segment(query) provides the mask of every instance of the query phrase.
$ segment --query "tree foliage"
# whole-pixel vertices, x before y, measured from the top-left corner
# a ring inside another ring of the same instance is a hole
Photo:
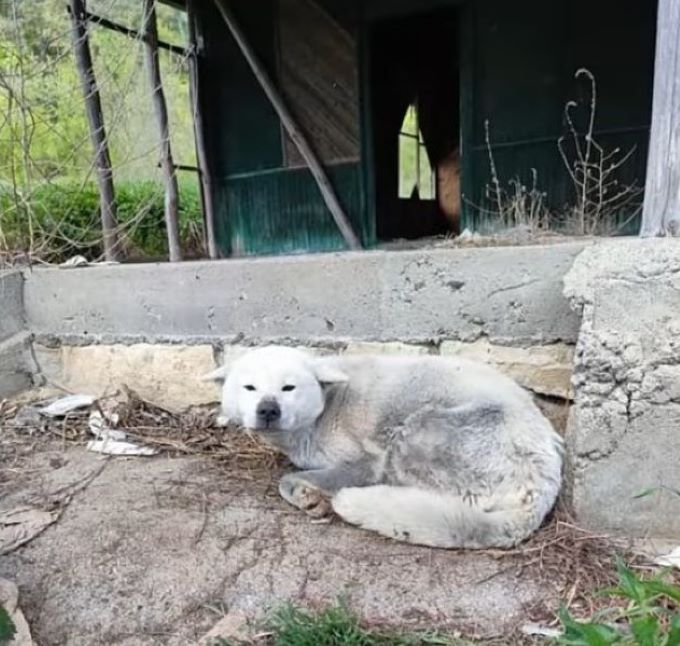
[[[59,204],[73,208],[50,214],[56,220],[68,220],[70,210],[79,213],[78,225],[83,220],[82,204],[88,204],[94,190],[93,157],[82,91],[73,56],[71,26],[65,3],[57,0],[4,0],[0,5],[0,195],[0,252],[7,243],[9,228],[16,241],[33,238],[32,220],[45,222],[45,210]],[[158,129],[154,119],[148,73],[144,66],[143,43],[90,22],[90,43],[111,152],[115,184],[125,186],[125,219],[129,219],[129,195],[136,194],[142,201],[135,207],[138,214],[156,212],[157,199],[149,191],[149,182],[160,185]],[[181,56],[160,50],[162,76],[170,115],[170,131],[175,160],[178,164],[196,165],[189,97],[189,79],[187,61]],[[138,30],[142,24],[141,3],[137,0],[89,0],[87,10]],[[187,44],[186,14],[160,3],[157,10],[160,39],[182,46]],[[193,190],[188,205],[197,209],[191,216],[197,221],[200,217]],[[130,190],[131,184],[140,181],[146,184],[138,191]],[[82,200],[73,192],[78,189],[83,192]],[[96,226],[96,205],[91,215]]]

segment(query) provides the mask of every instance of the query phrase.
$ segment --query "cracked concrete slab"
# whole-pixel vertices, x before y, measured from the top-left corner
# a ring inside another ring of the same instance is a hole
[[[627,239],[606,242],[585,249],[565,278],[565,293],[576,310],[582,311],[583,319],[575,354],[573,383],[575,396],[567,431],[571,503],[579,520],[595,530],[615,531],[631,536],[651,535],[671,538],[680,536],[680,370],[680,247],[675,239]],[[654,490],[653,495],[639,496],[640,492]]]
[[[203,458],[147,459],[111,460],[87,489],[74,496],[58,522],[29,544],[0,560],[0,575],[18,582],[23,608],[37,642],[45,646],[101,643],[131,646],[152,644],[183,645],[194,642],[226,614],[244,614],[252,620],[289,600],[310,607],[345,599],[367,622],[412,627],[442,627],[479,635],[508,634],[549,596],[544,585],[489,554],[432,550],[389,541],[339,523],[315,524],[278,498],[273,474],[254,478],[227,472]],[[102,463],[100,459],[76,447],[56,456],[47,454],[34,463],[29,482],[4,500],[1,506],[44,496],[69,484]]]

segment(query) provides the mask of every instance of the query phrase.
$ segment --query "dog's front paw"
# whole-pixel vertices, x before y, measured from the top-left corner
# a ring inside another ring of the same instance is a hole
[[[295,473],[282,478],[279,485],[279,490],[280,494],[287,502],[303,511],[309,516],[313,518],[324,518],[331,514],[332,510],[330,498],[319,489],[302,479],[295,476]]]

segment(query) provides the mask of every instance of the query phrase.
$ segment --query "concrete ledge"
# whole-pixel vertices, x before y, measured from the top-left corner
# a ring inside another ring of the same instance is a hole
[[[561,293],[561,280],[584,244],[570,243],[546,246],[349,253],[172,264],[126,265],[71,269],[36,269],[25,275],[24,298],[29,327],[39,338],[68,339],[105,337],[112,344],[125,337],[147,342],[181,336],[185,343],[224,338],[253,342],[287,339],[291,341],[336,340],[424,342],[444,340],[472,341],[483,337],[507,345],[540,344],[575,341],[580,322]]]

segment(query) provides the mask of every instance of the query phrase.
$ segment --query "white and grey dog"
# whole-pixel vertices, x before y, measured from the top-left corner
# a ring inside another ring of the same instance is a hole
[[[314,516],[333,510],[347,522],[399,540],[443,548],[513,547],[537,529],[554,504],[561,485],[562,441],[528,395],[519,385],[488,366],[457,358],[366,356],[315,357],[297,349],[272,346],[253,350],[209,376],[224,380],[221,408],[222,420],[250,428],[283,452],[301,471],[283,476],[278,490],[286,501]]]

